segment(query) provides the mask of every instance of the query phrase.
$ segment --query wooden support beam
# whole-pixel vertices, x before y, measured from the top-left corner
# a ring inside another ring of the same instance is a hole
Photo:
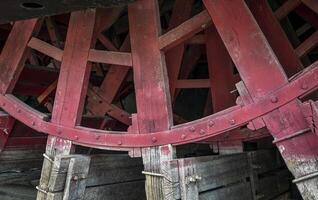
[[[62,61],[53,110],[51,122],[53,123],[60,124],[64,126],[73,127],[80,123],[82,116],[83,108],[87,90],[90,71],[90,65],[88,65],[88,57],[91,46],[95,21],[95,10],[90,9],[88,10],[75,12],[71,14]],[[72,142],[55,137],[49,135],[46,150],[46,156],[49,158],[44,160],[43,164],[41,177],[39,187],[40,189],[37,196],[38,200],[46,199],[46,194],[42,191],[47,191],[49,187],[50,175],[52,168],[52,164],[50,159],[54,159],[55,155],[66,155],[72,152]],[[78,136],[74,135],[75,139]]]
[[[114,65],[127,66],[132,67],[132,60],[131,55],[132,54],[123,52],[107,51],[91,49],[89,53],[89,55],[88,60],[92,62],[110,64]]]
[[[127,66],[131,67],[132,65],[131,53],[108,51],[91,49],[90,48],[89,53],[88,61],[93,62],[101,63],[110,64],[114,65]],[[34,37],[29,41],[28,46],[35,50],[36,50],[58,61],[62,61],[63,54],[63,50],[60,49],[52,45],[45,42]]]
[[[46,55],[56,60],[61,62],[62,60],[63,54],[63,50],[62,50],[59,48],[41,40],[35,37],[32,37],[30,41],[28,42],[28,46],[33,49]]]
[[[302,2],[303,3],[311,9],[316,13],[318,14],[318,2],[315,0],[301,0]]]
[[[215,25],[231,56],[253,100],[259,99],[289,82],[280,64],[244,1],[242,0],[235,0],[230,2],[226,2],[221,0],[204,0],[205,5],[209,12]],[[268,129],[275,139],[275,142],[289,169],[296,178],[297,184],[304,198],[313,199],[318,198],[316,186],[317,176],[309,180],[303,178],[310,174],[318,172],[318,166],[316,160],[318,156],[318,141],[315,134],[308,130],[308,126],[304,117],[300,109],[299,101],[296,100],[289,103],[275,111],[263,117],[263,118]],[[280,100],[273,97],[271,102],[274,103]],[[298,135],[291,138],[290,140],[291,135]]]
[[[114,45],[106,36],[101,33],[98,35],[98,40],[102,43],[107,50],[112,51],[118,51],[118,50]]]
[[[0,66],[1,70],[0,77],[0,92],[3,94],[12,92],[15,85],[24,66],[24,64],[30,52],[27,45],[31,37],[35,35],[39,30],[41,23],[36,19],[29,19],[31,20],[16,21],[14,25],[4,46],[1,53],[0,60]]]
[[[38,103],[42,104],[43,103],[44,103],[51,94],[56,90],[57,84],[57,80],[55,81],[47,88],[46,89],[44,92],[37,97]]]
[[[184,54],[181,68],[179,73],[179,77],[177,78],[184,79],[188,79],[191,73],[195,67],[198,61],[201,57],[203,52],[204,47],[196,45],[194,46],[190,46]],[[174,88],[175,91],[174,92],[173,101],[174,103],[178,95],[181,90],[177,88]]]
[[[103,115],[107,113],[112,117],[127,125],[131,124],[131,120],[129,118],[129,114],[111,103],[113,100],[123,80],[128,72],[129,67],[120,65],[112,65],[101,86],[98,90],[91,91],[91,87],[89,90],[88,96],[91,96],[88,100],[88,110],[96,115]],[[60,49],[40,40],[36,38],[32,38],[28,45],[32,48],[49,56],[61,62],[63,55],[63,51]],[[90,49],[89,54],[88,61],[93,60],[97,61],[102,60],[106,62],[114,62],[110,58],[106,59],[99,56],[105,55],[104,51],[100,52]],[[127,58],[128,54],[128,59],[121,60],[117,59],[118,63],[128,65],[132,65],[131,60],[131,55],[127,53],[122,53],[112,52],[121,57]],[[56,88],[57,84],[53,84],[45,90],[39,99],[41,101],[49,95],[50,95],[49,91],[53,92]],[[129,42],[125,42],[124,48],[128,48]],[[109,57],[110,54],[106,53]]]
[[[318,45],[318,31],[317,31],[314,33],[302,43],[295,49],[295,51],[298,57],[302,57],[306,55],[308,53],[314,48]]]
[[[285,17],[293,10],[301,4],[301,1],[299,0],[289,0],[287,1],[280,7],[275,11],[275,16],[278,20],[282,20]]]
[[[186,40],[190,39],[192,37],[199,32],[207,28],[211,23],[211,19],[206,10],[205,10],[188,20],[183,23],[177,27],[160,36],[158,41],[160,50],[167,50],[178,45]]]
[[[185,49],[185,44],[181,43],[173,48],[168,50],[165,55],[168,72],[170,87],[170,91],[172,99],[174,96],[175,91],[176,87],[175,85],[177,80],[178,80],[180,70],[182,63],[183,58]],[[177,0],[174,5],[171,18],[169,24],[168,30],[170,30],[176,27],[185,21],[189,18],[190,18],[192,12],[193,0]]]
[[[130,4],[128,8],[129,24],[131,43],[131,47],[134,66],[134,81],[138,114],[138,125],[140,133],[149,133],[158,131],[167,130],[172,126],[172,113],[166,67],[163,56],[158,43],[158,38],[161,33],[158,0],[141,0]],[[161,155],[158,146],[151,148],[146,148],[142,150],[142,154],[144,165],[144,171],[152,173],[161,173],[160,167],[163,160],[173,157],[173,152],[167,150],[164,155]],[[146,178],[146,194],[148,199],[157,200],[164,199],[162,177],[148,175]],[[152,138],[152,142],[156,143],[157,138]]]
[[[206,47],[208,63],[208,67],[210,80],[211,91],[212,103],[213,107],[212,108],[214,113],[224,110],[234,105],[235,105],[236,96],[230,92],[235,89],[235,84],[233,78],[234,75],[233,70],[233,66],[231,58],[228,53],[217,31],[213,25],[206,30]]]
[[[80,123],[82,113],[87,90],[90,71],[90,65],[87,64],[89,55],[89,51],[91,47],[91,42],[94,28],[95,12],[94,10],[88,10],[84,12],[74,12],[69,22],[69,26],[60,72],[57,88],[52,116],[52,123],[60,123],[64,125],[72,127]]]
[[[262,0],[256,1],[250,0],[246,2],[252,13],[270,45],[289,78],[290,77],[298,72],[304,68],[300,60],[296,54],[286,35],[281,26],[275,17],[273,13],[266,0]]]
[[[317,20],[318,14],[316,13],[306,6],[302,4],[295,9],[295,13],[305,20],[307,22],[316,29],[318,29],[318,22]]]
[[[175,87],[180,89],[195,88],[210,88],[210,80],[208,79],[191,79],[193,80],[187,79],[189,80],[177,80],[176,83]]]

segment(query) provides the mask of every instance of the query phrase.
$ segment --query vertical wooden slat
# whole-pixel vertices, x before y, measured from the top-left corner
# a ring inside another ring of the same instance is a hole
[[[214,113],[225,109],[231,106],[235,105],[236,96],[230,92],[235,89],[233,78],[234,77],[233,70],[233,66],[231,58],[228,53],[223,43],[214,26],[210,26],[206,31],[206,47],[208,63],[209,75],[211,86],[211,90],[213,110]]]
[[[185,49],[185,44],[182,43],[173,48],[168,50],[165,55],[166,55],[166,60],[168,71],[170,86],[171,97],[174,98],[175,90],[176,90],[175,83],[178,79],[179,73],[181,66]],[[171,18],[170,20],[168,29],[170,30],[174,28],[182,23],[190,17],[192,9],[193,4],[193,0],[177,0],[174,5]]]
[[[70,19],[68,31],[65,45],[57,88],[52,115],[52,122],[62,124],[66,126],[74,126],[81,122],[80,121],[83,110],[84,103],[87,90],[90,71],[91,67],[87,63],[90,48],[94,29],[95,11],[93,10],[87,10],[82,12],[76,12],[72,13],[72,17]]]
[[[0,78],[0,92],[3,94],[12,92],[15,85],[24,66],[25,61],[30,53],[30,51],[27,46],[28,43],[31,37],[37,33],[38,33],[41,24],[38,19],[28,19],[30,20],[17,21],[14,25],[4,46],[1,53],[0,60],[0,71],[1,69]]]
[[[134,81],[138,114],[138,126],[141,133],[160,131],[169,129],[172,124],[172,115],[166,68],[164,58],[162,53],[159,49],[158,42],[158,37],[161,33],[159,13],[158,3],[157,0],[141,0],[129,5],[128,13],[129,15],[129,23],[134,74]],[[170,156],[161,157],[158,147],[154,148],[146,148],[142,150],[142,154],[144,165],[144,171],[151,172],[160,173],[160,161]],[[164,199],[162,188],[162,177],[146,175],[146,193],[148,199],[156,200],[160,200]],[[156,143],[156,138],[152,138],[152,142]],[[171,155],[171,152],[165,152],[170,155]]]
[[[52,115],[51,122],[66,126],[73,127],[79,123],[80,123],[82,113],[87,90],[90,71],[90,66],[87,62],[93,36],[95,17],[95,10],[90,9],[88,10],[75,12],[71,14],[63,56],[60,72]],[[57,155],[66,155],[71,153],[72,149],[72,142],[55,137],[49,135],[46,148],[46,156],[52,159]],[[47,190],[50,179],[52,164],[48,159],[44,159],[41,176],[39,187],[42,190]],[[39,191],[37,197],[38,200],[42,200],[46,199],[46,193]],[[73,139],[79,139],[75,135]]]

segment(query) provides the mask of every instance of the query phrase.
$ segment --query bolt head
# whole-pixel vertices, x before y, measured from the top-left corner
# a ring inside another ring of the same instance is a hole
[[[271,102],[273,103],[277,103],[278,102],[278,98],[276,96],[272,96],[274,97],[271,97]]]
[[[208,123],[209,128],[210,127],[213,127],[215,123],[213,122],[215,121],[210,120]]]
[[[185,139],[186,137],[185,133],[184,135],[183,133],[181,136],[182,139]]]
[[[302,89],[304,90],[308,89],[308,86],[304,81],[301,86]]]
[[[189,130],[190,132],[194,132],[195,130],[195,128],[194,127],[190,127]]]
[[[201,129],[200,132],[201,135],[204,135],[205,134],[205,130]]]
[[[236,123],[234,119],[232,119],[228,122],[232,125],[236,125],[234,124]]]
[[[157,138],[156,137],[152,137],[152,139],[151,139],[153,143],[157,142]]]

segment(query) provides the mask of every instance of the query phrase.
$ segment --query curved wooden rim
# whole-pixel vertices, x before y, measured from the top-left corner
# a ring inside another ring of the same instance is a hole
[[[87,128],[79,126],[75,127],[70,127],[62,126],[49,122],[47,116],[33,109],[22,102],[12,95],[0,95],[0,103],[1,107],[12,116],[30,127],[40,132],[60,137],[64,139],[70,140],[77,144],[98,148],[114,148],[125,149],[130,148],[155,146],[168,144],[179,145],[187,143],[200,141],[229,131],[246,124],[252,120],[262,116],[278,108],[283,106],[296,99],[317,89],[318,87],[318,62],[316,62],[295,77],[291,78],[289,83],[272,93],[252,104],[241,106],[237,105],[218,113],[182,125],[174,126],[169,130],[155,133],[140,134],[136,132],[125,132],[107,131]]]

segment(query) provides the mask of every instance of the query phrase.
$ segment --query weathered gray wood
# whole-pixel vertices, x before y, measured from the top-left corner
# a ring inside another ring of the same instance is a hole
[[[256,170],[257,170],[257,173],[262,173],[277,169],[283,166],[283,162],[276,149],[269,149],[267,150],[261,150],[250,152],[248,153],[251,158],[252,163],[252,167]]]
[[[232,154],[234,155],[211,156],[207,156],[195,158],[186,158],[186,160],[192,159],[192,163],[196,166],[197,174],[203,178],[198,182],[199,191],[200,192],[236,182],[244,178],[249,176],[247,158],[246,154]]]
[[[198,200],[199,198],[198,182],[201,178],[197,173],[196,167],[198,163],[193,163],[194,160],[192,160],[180,159],[178,163],[179,163],[180,186],[181,198],[183,200]]]
[[[57,192],[63,191],[65,186],[66,178],[69,165],[71,157],[69,156],[68,156],[59,155],[55,157],[52,167],[53,165],[51,172],[48,174],[50,174],[47,191],[52,193]]]
[[[31,150],[23,149],[19,150],[5,149],[0,155],[0,180],[1,184],[18,183],[30,181],[36,179],[40,178],[40,171],[42,164],[43,160],[42,151],[38,150],[34,150],[30,149]]]
[[[65,187],[64,191],[63,200],[80,200],[84,198],[84,196],[86,185],[86,180],[89,169],[90,161],[90,157],[88,156],[80,156],[76,156],[71,158],[67,173]]]
[[[92,155],[91,160],[89,172],[86,182],[86,186],[93,186],[118,183],[134,181],[139,180],[144,180],[145,176],[141,173],[143,169],[142,158],[131,158],[127,155],[110,155],[104,154],[102,155]]]
[[[145,184],[144,180],[140,181],[126,182],[120,183],[90,187],[86,188],[85,193],[84,199],[87,200],[128,200],[126,199],[133,200],[146,200],[144,182]],[[52,193],[47,196],[51,198],[48,200],[62,199],[63,195],[63,191],[59,193]]]
[[[171,200],[178,199],[179,196],[180,198],[180,188],[179,175],[178,164],[178,160],[169,160],[161,162],[161,170],[162,174],[164,177],[163,184],[162,189],[163,187],[163,192],[164,200]]]
[[[22,185],[13,184],[9,184],[7,185],[1,185],[0,190],[0,199],[3,200],[34,200],[36,195],[36,191],[33,187]]]
[[[221,188],[217,190],[214,190],[210,191],[200,194],[199,199],[202,200],[252,200],[252,195],[251,191],[250,184],[246,182],[242,182],[236,184]]]
[[[289,189],[291,180],[291,176],[288,170],[284,169],[276,172],[268,176],[259,179],[258,199],[263,200],[269,200],[282,194],[282,193],[286,193]]]

